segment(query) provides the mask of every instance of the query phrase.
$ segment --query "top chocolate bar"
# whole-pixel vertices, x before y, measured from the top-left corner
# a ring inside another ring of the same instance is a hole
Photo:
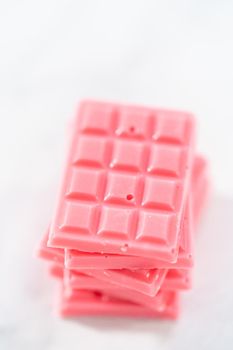
[[[194,120],[192,115],[184,112],[172,111],[89,101],[84,101],[80,106],[73,128],[73,135],[64,177],[61,188],[57,206],[52,221],[49,237],[49,246],[54,247],[77,249],[81,251],[118,254],[127,254],[161,259],[173,262],[177,259],[180,229],[190,178],[193,161],[194,127]]]

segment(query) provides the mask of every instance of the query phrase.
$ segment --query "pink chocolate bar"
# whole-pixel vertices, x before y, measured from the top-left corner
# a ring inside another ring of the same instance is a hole
[[[49,270],[50,274],[55,277],[60,279],[64,279],[64,270],[66,275],[65,280],[65,285],[73,289],[86,289],[97,290],[104,286],[108,289],[115,289],[119,290],[120,287],[118,285],[94,278],[94,277],[87,275],[83,272],[73,271],[64,269],[61,265],[55,263],[49,266]],[[186,290],[191,288],[192,282],[192,274],[190,269],[173,269],[168,271],[164,280],[161,286],[161,290],[167,290],[171,291],[176,290]],[[142,296],[148,297],[147,295],[136,291]]]
[[[130,300],[127,296],[128,292],[134,295],[138,295],[140,296],[136,302],[140,302],[140,297],[143,298],[144,294],[136,291],[125,289],[125,288],[109,282],[97,279],[84,273],[75,271],[64,270],[64,282],[65,286],[72,289],[103,290],[103,291],[108,289],[117,291],[122,290],[126,298]],[[169,270],[161,286],[161,290],[186,290],[191,288],[191,269],[172,269],[174,270]],[[53,268],[55,268],[55,276],[56,274],[56,266],[52,265],[50,270],[53,275]],[[151,297],[145,296],[151,301]],[[63,276],[62,272],[58,277]]]
[[[96,278],[110,283],[115,284],[126,289],[137,291],[144,294],[151,296],[155,296],[160,289],[162,285],[167,273],[167,269],[138,270],[134,270],[123,269],[119,270],[85,270],[85,273],[91,276]]]
[[[92,276],[92,272],[88,275],[81,272],[74,271],[72,275],[72,284],[75,279],[79,284],[80,276],[84,279],[83,283],[89,281],[96,281],[92,284],[99,285],[112,285],[110,289],[117,289],[121,286],[125,293],[136,292],[139,294],[143,294],[151,296],[155,296],[159,291],[165,279],[168,270],[163,269],[143,270],[137,270],[133,271],[124,269],[121,270],[104,270],[104,274],[107,278],[96,276]],[[56,277],[63,278],[64,274],[64,270],[62,266],[58,264],[50,266],[50,273]],[[110,277],[112,272],[116,271],[117,275],[113,275],[113,282]],[[97,272],[98,270],[94,270]]]
[[[71,295],[62,294],[59,306],[59,314],[64,317],[74,317],[90,315],[101,316],[117,316],[138,317],[145,318],[143,317],[156,318],[165,318],[176,319],[179,312],[179,301],[178,294],[174,292],[169,294],[169,297],[165,305],[158,306],[158,310],[154,310],[145,306],[122,300],[116,298],[112,298],[98,292],[88,291],[76,291]]]
[[[65,252],[65,266],[69,269],[75,270],[96,269],[123,269],[121,268],[136,269],[146,268],[150,269],[156,267],[161,268],[184,268],[192,266],[192,242],[191,231],[189,227],[189,218],[187,223],[183,222],[182,229],[178,259],[176,263],[171,263],[158,260],[149,259],[142,257],[129,256],[125,255],[107,254],[91,253],[69,250]],[[47,246],[48,237],[48,233],[46,232],[36,252],[38,257],[51,261],[58,262],[63,265],[64,263],[64,249],[58,248],[52,248]]]
[[[64,259],[64,249],[48,247],[47,245],[48,237],[48,233],[45,234],[36,252],[38,257],[51,261],[59,262],[63,265],[65,263],[66,268],[74,270],[97,269],[120,269],[124,268],[131,269],[140,269],[145,268],[149,269],[156,268],[185,268],[192,267],[193,263],[192,254],[192,241],[193,241],[189,224],[190,222],[188,218],[188,223],[182,223],[180,244],[178,257],[176,262],[172,263],[160,260],[149,259],[145,257],[139,257],[128,255],[106,254],[82,252],[75,250],[65,250],[65,262]]]
[[[125,288],[130,289],[152,296],[156,295],[160,288],[164,280],[167,273],[167,269],[143,269],[137,270],[121,269],[117,270],[111,269],[85,269],[85,273],[98,279],[113,283]],[[187,235],[192,236],[191,229],[190,221],[191,212],[190,203],[188,203],[183,220],[183,224],[187,233]]]
[[[93,253],[89,253],[83,252],[76,250],[66,250],[65,255],[65,264],[66,268],[74,270],[84,270],[93,269],[97,270],[104,269],[120,269],[124,268],[131,269],[152,269],[157,268],[168,269],[185,268],[189,268],[193,266],[193,244],[192,229],[190,226],[190,218],[188,217],[187,221],[183,221],[181,228],[181,236],[179,246],[179,251],[177,261],[173,263],[162,260],[158,260],[144,257],[139,257],[128,255],[107,254]]]
[[[192,236],[187,231],[187,223],[184,223],[182,228],[179,252],[176,263],[172,263],[159,260],[150,259],[142,257],[136,257],[128,255],[122,256],[123,255],[110,254],[88,253],[75,250],[67,250],[65,254],[65,264],[67,268],[80,270],[87,269],[117,269],[126,268],[130,269],[153,268],[187,268],[193,266],[192,251],[193,250],[192,243]],[[192,207],[195,227],[197,224],[200,212],[201,213],[208,186],[207,185],[208,175],[207,177],[206,161],[202,156],[195,157],[192,175]]]
[[[85,270],[85,273],[89,275],[98,279],[112,283],[124,288],[136,291],[151,296],[155,296],[160,289],[162,285],[167,273],[166,269],[139,270],[134,270],[123,269],[119,270]]]
[[[156,310],[163,305],[165,305],[167,298],[170,294],[164,292],[167,291],[173,292],[171,291],[185,290],[190,288],[189,278],[190,272],[189,270],[170,270],[173,272],[170,274],[168,273],[163,283],[160,291],[154,296],[149,296],[145,294],[138,292],[134,290],[126,289],[123,287],[88,276],[82,273],[65,270],[64,284],[65,288],[65,295],[68,296],[72,294],[76,290],[80,290],[97,291],[107,296],[114,297],[122,300],[126,300],[146,306],[151,309]],[[54,264],[50,266],[50,271],[51,275],[59,278],[63,278],[64,273],[64,269],[58,265]]]
[[[177,260],[181,221],[188,188],[193,160],[194,126],[193,117],[188,113],[96,102],[87,102],[81,103],[75,124],[73,136],[64,177],[57,206],[52,221],[48,242],[49,246],[54,247],[77,249],[81,251],[141,256],[173,262]]]
[[[73,277],[66,279],[65,277],[65,288],[64,290],[65,296],[72,296],[76,291],[81,290],[85,290],[97,292],[109,297],[132,302],[152,308],[153,310],[157,310],[160,308],[164,308],[171,295],[175,291],[162,291],[158,292],[155,296],[151,297],[136,291],[130,290],[125,290],[125,288],[117,287],[118,286],[103,281],[99,281],[94,278],[89,277],[84,275],[82,277],[81,274],[78,278],[76,275],[74,279]]]

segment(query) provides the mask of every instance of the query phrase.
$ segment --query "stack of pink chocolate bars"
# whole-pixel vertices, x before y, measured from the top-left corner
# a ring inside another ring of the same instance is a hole
[[[38,255],[50,262],[49,272],[60,279],[61,291],[58,310],[62,316],[99,315],[166,318],[176,318],[179,313],[179,300],[180,292],[190,289],[192,284],[193,250],[193,242],[195,231],[206,197],[208,181],[206,162],[204,158],[195,154],[195,120],[189,113],[166,110],[89,101],[85,101],[80,104],[77,116],[73,122],[71,140],[63,176],[56,205],[50,226],[38,249]]]

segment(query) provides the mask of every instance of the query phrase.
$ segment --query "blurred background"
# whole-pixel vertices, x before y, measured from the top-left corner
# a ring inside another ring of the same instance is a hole
[[[139,349],[197,349],[233,349],[233,283],[230,274],[233,267],[233,218],[233,163],[232,159],[233,141],[232,133],[233,123],[233,65],[233,2],[229,0],[160,0],[126,0],[110,1],[52,0],[30,1],[0,0],[0,152],[1,160],[0,183],[1,236],[0,253],[0,349],[102,349],[105,345],[117,350],[121,347]],[[63,161],[68,125],[75,113],[79,100],[84,97],[190,110],[198,117],[198,149],[205,153],[210,161],[213,191],[208,210],[200,228],[197,246],[197,261],[194,290],[184,296],[182,317],[176,324],[168,322],[98,319],[91,319],[80,322],[63,321],[55,318],[52,312],[52,304],[54,284],[48,279],[43,263],[33,258],[34,249],[49,222]]]

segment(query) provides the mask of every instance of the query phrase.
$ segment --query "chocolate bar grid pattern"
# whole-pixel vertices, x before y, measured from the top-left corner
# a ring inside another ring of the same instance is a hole
[[[171,269],[192,267],[193,263],[192,255],[193,249],[193,242],[192,235],[193,237],[192,226],[192,218],[193,214],[191,208],[191,201],[189,197],[189,199],[185,211],[183,223],[181,229],[182,230],[181,237],[179,243],[179,250],[178,257],[176,263],[172,263],[161,260],[154,260],[142,257],[138,257],[126,255],[103,254],[97,253],[87,253],[76,250],[65,250],[65,262],[66,268],[71,269],[84,270],[90,268],[98,269],[102,268],[107,269],[117,269],[128,268],[132,269],[145,268],[167,268]],[[134,262],[134,267],[129,267],[127,264],[132,258]],[[118,259],[118,267],[111,262],[112,259]],[[88,265],[85,265],[86,261]],[[87,260],[87,255],[88,257],[88,263]]]
[[[187,168],[190,162],[190,141],[192,137],[192,121],[187,115],[174,112],[170,113],[162,111],[153,112],[153,110],[93,103],[88,103],[81,106],[78,121],[78,129],[73,142],[70,161],[59,213],[57,217],[58,231],[79,235],[81,240],[97,239],[102,240],[113,239],[118,246],[121,241],[126,242],[147,243],[151,245],[171,245],[175,242],[174,231],[178,231],[184,194],[184,181],[187,176]],[[121,253],[126,253],[128,246],[124,244],[121,248]]]

